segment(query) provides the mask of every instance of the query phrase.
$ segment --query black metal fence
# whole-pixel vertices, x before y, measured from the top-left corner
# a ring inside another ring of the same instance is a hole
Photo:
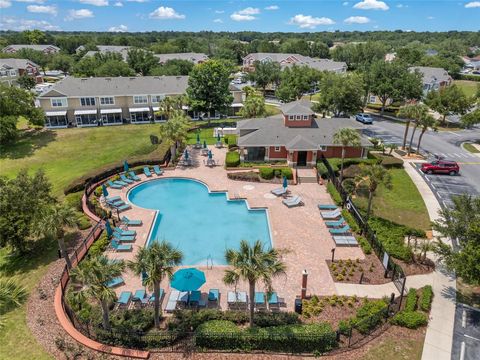
[[[334,185],[341,197],[343,206],[348,210],[360,228],[364,236],[369,243],[385,269],[385,277],[390,277],[402,296],[404,292],[406,277],[401,267],[394,263],[382,244],[378,239],[374,231],[365,220],[358,209],[353,202],[348,192],[344,188],[332,167],[326,158],[322,154],[321,159],[327,170],[328,178]]]

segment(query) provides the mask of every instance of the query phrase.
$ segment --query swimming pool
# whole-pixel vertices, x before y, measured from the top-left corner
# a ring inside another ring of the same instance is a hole
[[[196,180],[184,178],[164,178],[146,182],[135,187],[128,194],[128,198],[131,203],[140,207],[157,210],[157,215],[149,237],[148,242],[165,240],[171,243],[184,253],[183,265],[226,265],[224,254],[226,249],[233,248],[238,249],[240,241],[244,239],[251,243],[261,239],[267,249],[272,246],[267,210],[263,209],[249,209],[245,200],[228,200],[225,192],[210,192],[205,184]]]

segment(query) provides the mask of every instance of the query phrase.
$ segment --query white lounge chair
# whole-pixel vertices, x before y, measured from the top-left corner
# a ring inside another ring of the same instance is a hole
[[[169,298],[166,306],[165,309],[166,312],[172,312],[176,309],[178,298],[179,300],[180,292],[176,290],[172,290],[169,296]]]
[[[340,217],[341,215],[341,211],[338,209],[337,209],[333,211],[322,211],[321,214],[322,218],[325,219],[336,219]]]
[[[271,190],[271,193],[277,196],[281,196],[287,194],[288,191],[287,188],[281,187],[279,188],[278,188]]]
[[[334,241],[337,246],[358,246],[358,243],[355,237],[353,236],[333,236]]]
[[[301,197],[297,195],[294,196],[283,200],[282,199],[283,204],[290,208],[291,207],[303,205],[303,202]]]

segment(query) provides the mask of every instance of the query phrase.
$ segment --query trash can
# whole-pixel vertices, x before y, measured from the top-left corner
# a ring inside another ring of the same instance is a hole
[[[295,300],[295,312],[299,314],[302,314],[302,299],[298,298],[296,299]]]

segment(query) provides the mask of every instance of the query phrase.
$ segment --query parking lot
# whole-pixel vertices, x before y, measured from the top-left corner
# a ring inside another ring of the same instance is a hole
[[[451,360],[478,360],[480,352],[480,310],[461,304],[457,304],[456,311],[453,342],[452,353]]]

